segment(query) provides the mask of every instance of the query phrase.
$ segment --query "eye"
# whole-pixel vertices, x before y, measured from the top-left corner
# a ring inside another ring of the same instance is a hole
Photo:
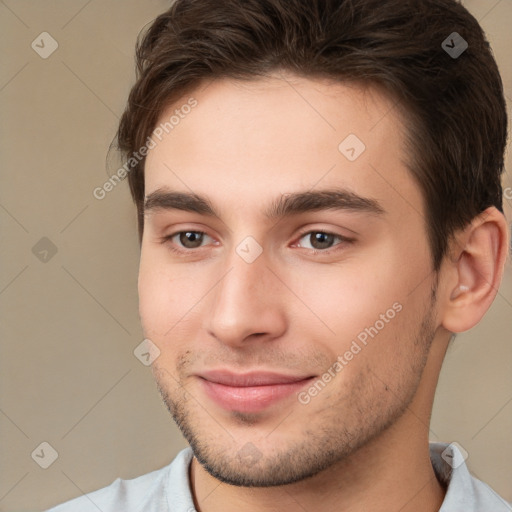
[[[350,244],[354,240],[340,235],[323,231],[310,231],[303,234],[299,240],[299,246],[317,251],[328,252],[326,251],[336,245],[339,245],[345,242]],[[339,239],[339,243],[335,244],[333,243]],[[301,240],[306,240],[305,245]]]
[[[178,246],[178,251],[182,249],[195,249],[200,248],[202,244],[206,237],[212,240],[206,233],[198,231],[181,231],[164,237],[164,241],[168,241]]]

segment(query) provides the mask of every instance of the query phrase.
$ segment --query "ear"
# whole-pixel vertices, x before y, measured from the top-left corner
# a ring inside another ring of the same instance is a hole
[[[453,333],[459,333],[470,329],[479,322],[491,305],[498,291],[504,271],[509,245],[509,236],[507,223],[503,214],[496,207],[489,207],[479,215],[463,230],[455,235],[450,245],[442,270],[443,286],[439,313],[443,327]]]

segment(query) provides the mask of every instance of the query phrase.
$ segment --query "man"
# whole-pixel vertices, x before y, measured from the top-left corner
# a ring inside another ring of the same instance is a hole
[[[512,509],[490,487],[470,475],[457,444],[429,443],[429,423],[439,371],[450,339],[478,324],[496,296],[507,256],[508,232],[502,209],[501,177],[508,125],[501,80],[487,42],[476,20],[457,1],[441,0],[179,0],[153,23],[137,48],[138,75],[118,130],[118,144],[126,158],[130,187],[138,212],[141,252],[139,280],[140,315],[160,393],[190,446],[166,467],[130,481],[117,480],[110,486],[57,507],[53,511],[292,511],[499,512]]]

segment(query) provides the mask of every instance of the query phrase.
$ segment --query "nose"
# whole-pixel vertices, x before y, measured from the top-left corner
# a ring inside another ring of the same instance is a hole
[[[212,292],[210,302],[211,306],[207,314],[206,327],[208,334],[224,344],[236,347],[246,346],[252,340],[266,341],[277,338],[283,335],[287,328],[286,315],[284,304],[286,300],[282,283],[268,267],[268,262],[264,252],[254,261],[248,263],[235,250],[226,262],[222,278]]]

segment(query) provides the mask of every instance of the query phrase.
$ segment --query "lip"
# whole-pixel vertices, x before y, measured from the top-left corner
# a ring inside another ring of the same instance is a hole
[[[198,376],[202,387],[207,396],[223,408],[229,410],[250,413],[259,412],[298,391],[308,383],[315,376],[294,376],[269,372],[253,372],[242,374],[238,374],[223,370],[202,372]]]

